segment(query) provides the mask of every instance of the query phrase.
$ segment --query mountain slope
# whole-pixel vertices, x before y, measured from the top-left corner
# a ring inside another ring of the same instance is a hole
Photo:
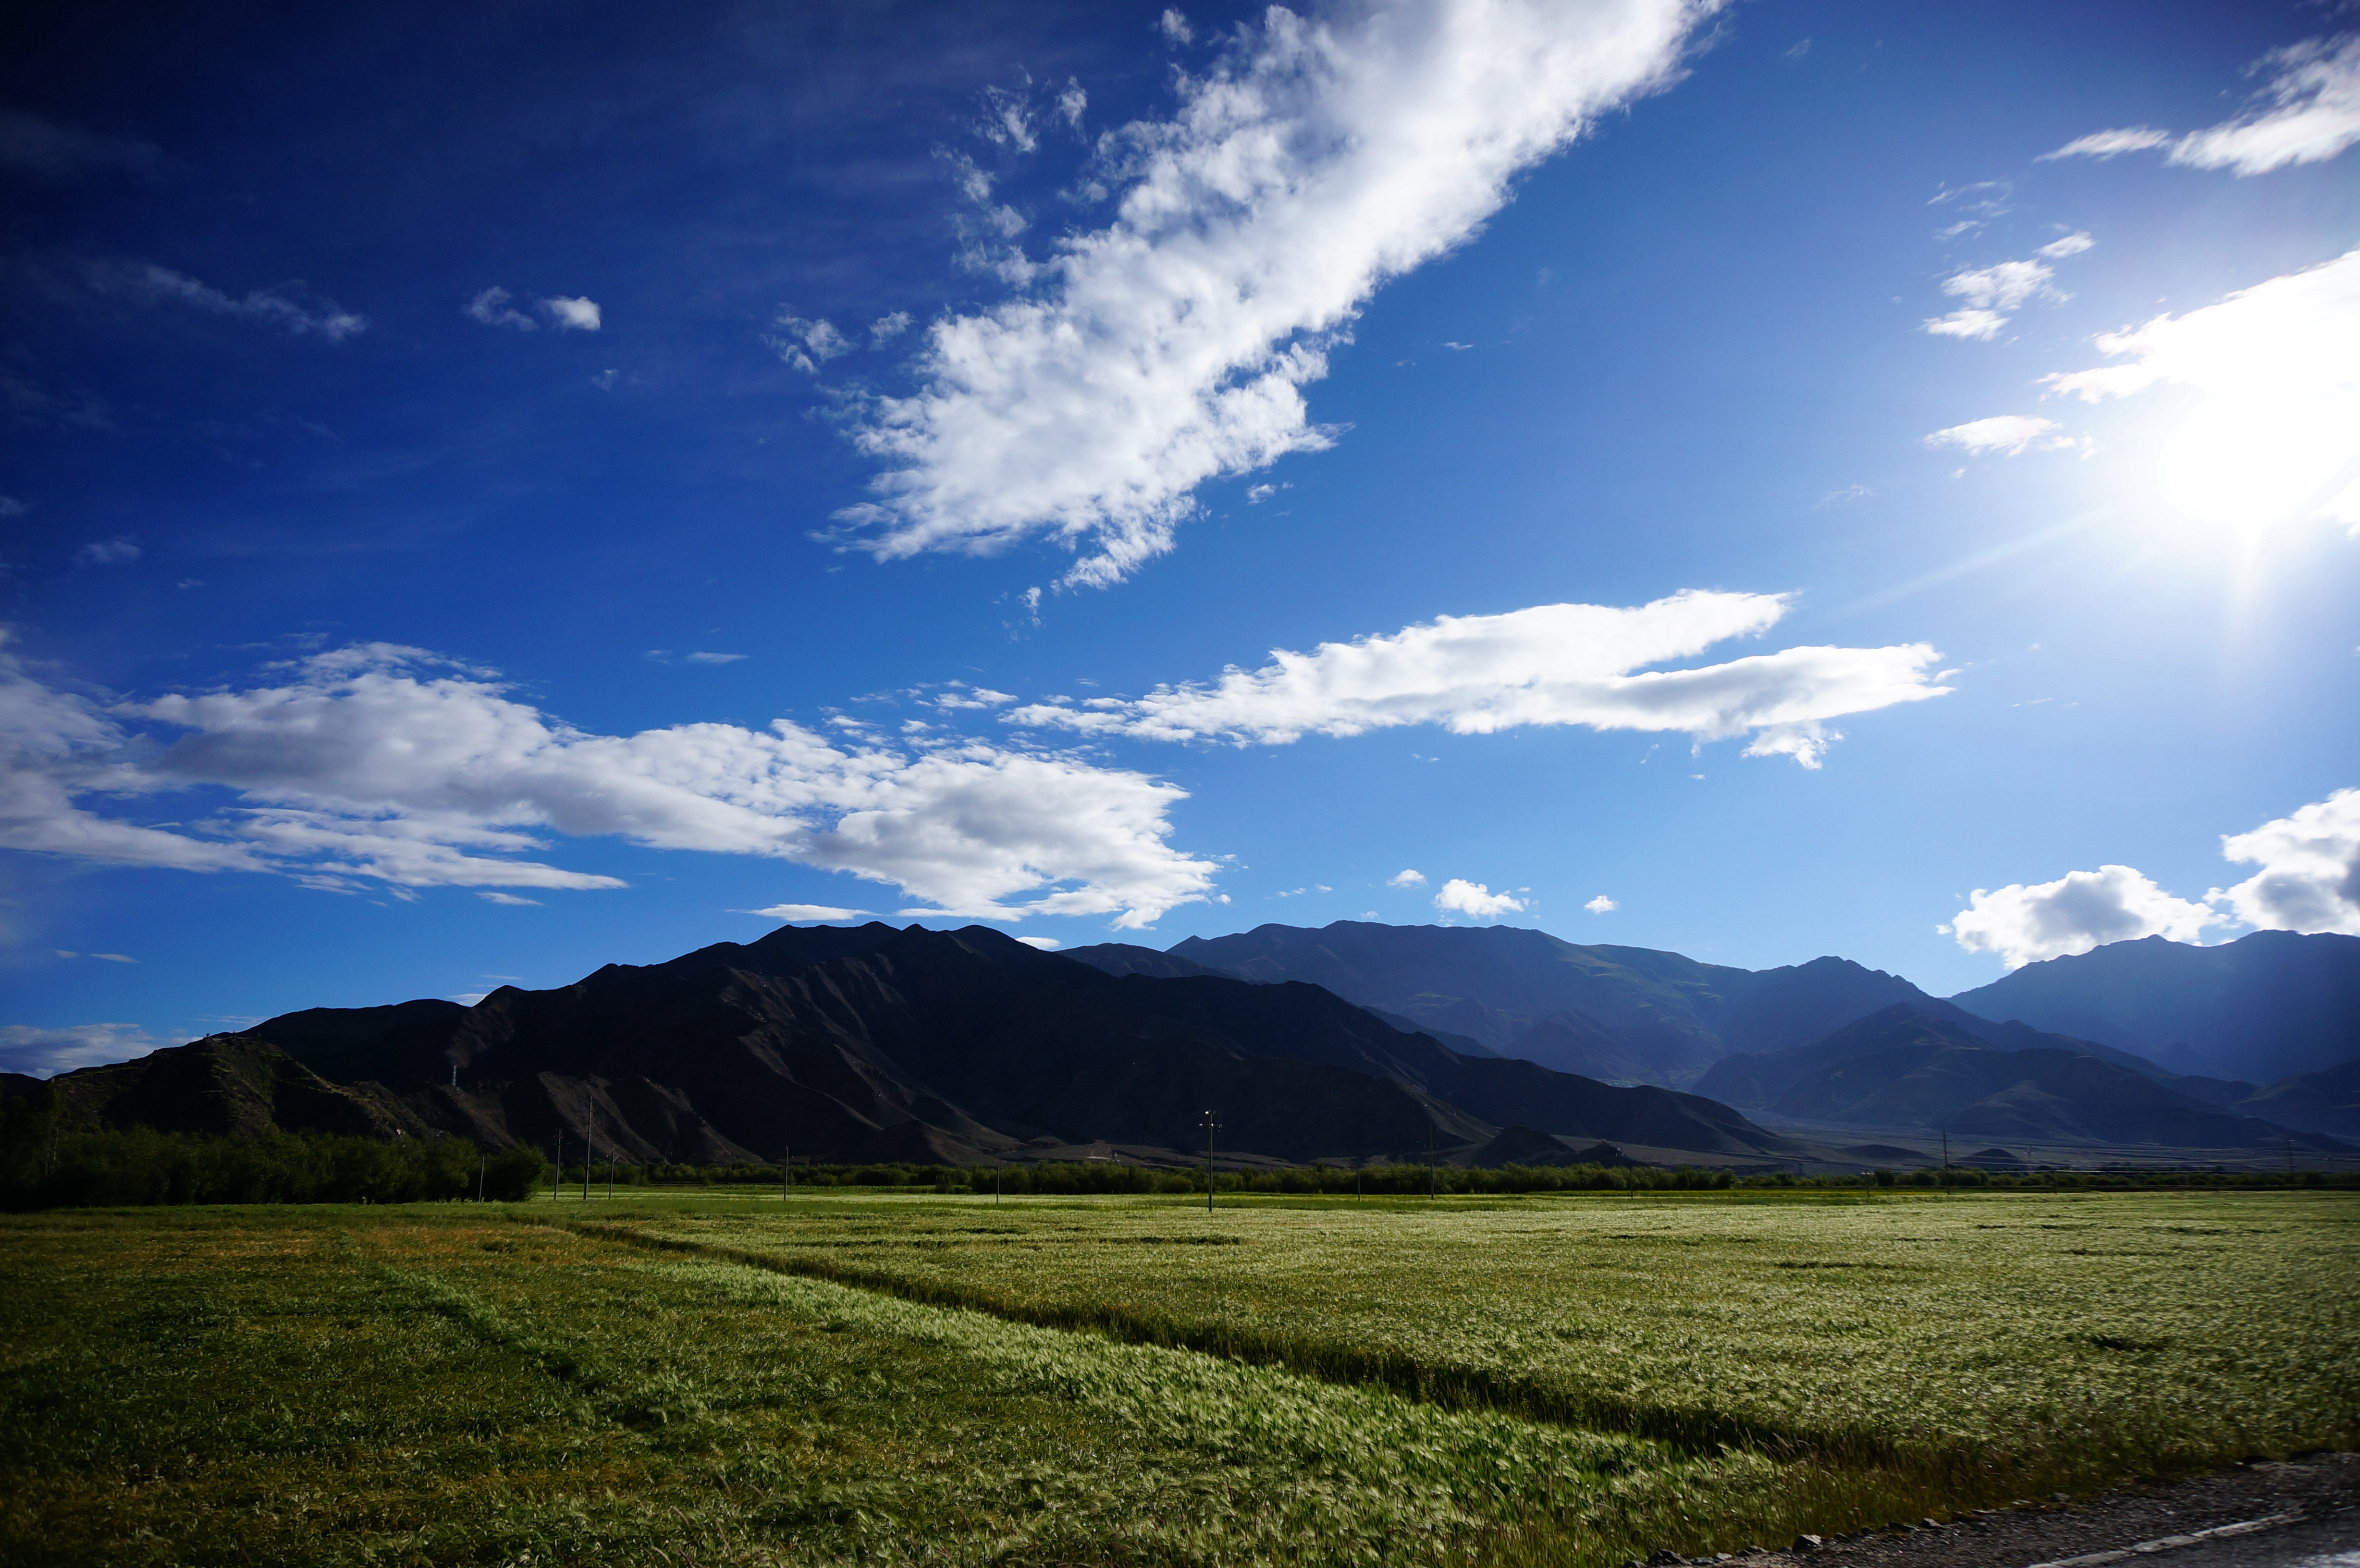
[[[1875,1127],[1918,1127],[1957,1134],[2040,1141],[2088,1141],[2216,1149],[2274,1147],[2289,1138],[2289,1130],[2256,1117],[2226,1113],[2127,1068],[2080,1051],[2081,1041],[2023,1031],[2019,1048],[2005,1050],[1944,1018],[1896,1005],[1814,1043],[1774,1053],[1735,1055],[1716,1065],[1699,1086],[1703,1092],[1785,1116]],[[2333,1140],[2295,1133],[2293,1140],[2308,1148],[2333,1148]]]
[[[249,1035],[217,1036],[128,1061],[61,1073],[49,1081],[67,1127],[126,1128],[143,1126],[158,1131],[244,1136],[274,1129],[382,1137],[425,1131],[421,1121],[375,1083],[350,1087],[331,1083],[267,1040]]]
[[[2321,1072],[2289,1077],[2252,1094],[2229,1107],[2237,1113],[2265,1118],[2289,1127],[2349,1138],[2360,1138],[2360,1058]]]
[[[1535,931],[1506,927],[1401,927],[1340,920],[1318,930],[1269,924],[1238,935],[1183,941],[1169,955],[1263,981],[1292,979],[1321,985],[1353,1002],[1407,1017],[1426,1028],[1461,1032],[1501,1052],[1567,1072],[1619,1082],[1688,1086],[1732,1051],[1765,1051],[1806,1042],[1887,1006],[1904,1003],[1975,1029],[1989,1026],[1897,977],[1837,957],[1759,972],[1704,964],[1670,952],[1612,945],[1582,946]]]
[[[1519,1062],[1470,1060],[1421,1033],[1405,1033],[1317,985],[1195,975],[1113,975],[978,927],[950,933],[874,924],[859,928],[784,928],[752,944],[719,944],[656,966],[606,966],[574,985],[539,993],[506,987],[456,1015],[315,1011],[260,1026],[337,1076],[386,1083],[422,1116],[489,1143],[591,1131],[636,1159],[773,1158],[788,1143],[814,1156],[977,1160],[1030,1143],[1108,1142],[1175,1149],[1195,1147],[1208,1106],[1220,1117],[1224,1147],[1286,1158],[1404,1153],[1480,1142],[1512,1116],[1546,1130],[1714,1152],[1763,1152],[1786,1145],[1721,1105],[1654,1088],[1617,1089]]]
[[[1993,984],[1957,995],[1951,1001],[1985,1018],[2017,1018],[2039,1029],[2081,1037],[2142,1054],[2179,1072],[2265,1083],[2327,1069],[2360,1056],[2360,937],[2264,931],[2214,947],[2198,947],[2154,937],[2109,944],[2081,954],[2025,965]]]

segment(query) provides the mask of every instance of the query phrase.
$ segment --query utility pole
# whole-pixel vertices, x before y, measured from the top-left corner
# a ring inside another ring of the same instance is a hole
[[[485,1178],[487,1166],[487,1153],[479,1149],[479,1167],[478,1203],[485,1201]]]
[[[1951,1166],[1946,1128],[1941,1132],[1943,1170],[1941,1186],[1946,1195],[1950,1184],[1950,1173]]]
[[[563,1131],[561,1123],[555,1136],[556,1159],[552,1175],[552,1203],[559,1199],[563,1176]]]
[[[1214,1171],[1214,1135],[1220,1125],[1214,1118],[1214,1113],[1209,1109],[1204,1114],[1203,1126],[1207,1133],[1207,1214],[1212,1214],[1214,1206],[1213,1192]]]
[[[2294,1170],[2293,1158],[2290,1138],[2285,1142],[2285,1149],[2288,1178],[2290,1183],[2294,1177]]]
[[[1433,1146],[1433,1127],[1430,1118],[1426,1129],[1426,1165],[1429,1176],[1429,1198],[1437,1197]]]
[[[791,1200],[792,1192],[792,1146],[790,1142],[782,1145],[782,1203]]]
[[[585,1139],[585,1160],[582,1196],[586,1204],[590,1197],[591,1168],[595,1156],[595,1106],[594,1099],[588,1105],[587,1133]]]

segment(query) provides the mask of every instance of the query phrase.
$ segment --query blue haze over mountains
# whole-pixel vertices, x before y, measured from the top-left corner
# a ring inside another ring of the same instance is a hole
[[[2092,1103],[2091,1116],[2049,1118],[2056,1137],[2098,1137],[2096,1126],[2128,1127],[2131,1106],[2147,1105],[2150,1130],[2209,1109],[2320,1132],[2360,1133],[2360,938],[2266,931],[2212,948],[2147,938],[2022,967],[2001,981],[1945,1000],[1900,977],[1833,956],[1757,973],[1653,950],[1570,943],[1540,931],[1510,928],[1397,927],[1342,920],[1317,930],[1268,924],[1231,937],[1184,940],[1164,955],[1116,944],[1072,950],[1083,961],[1153,972],[1157,958],[1265,981],[1306,980],[1469,1050],[1478,1046],[1612,1082],[1659,1083],[1765,1110],[1791,1090],[1801,1058],[1830,1068],[1856,1058],[1924,1057],[1928,1043],[1994,1058],[2033,1051],[2105,1066],[2092,1077],[2084,1068],[2067,1096]],[[1876,1116],[1825,1095],[1787,1114],[1874,1121]],[[1970,1104],[1935,1094],[1917,1107],[1927,1127]],[[1983,1093],[2002,1094],[2061,1062],[2045,1058]],[[1738,1059],[1792,1058],[1765,1075]],[[1971,1077],[1991,1078],[2001,1063],[1979,1060]],[[2189,1142],[2187,1138],[2158,1136],[2129,1141]]]

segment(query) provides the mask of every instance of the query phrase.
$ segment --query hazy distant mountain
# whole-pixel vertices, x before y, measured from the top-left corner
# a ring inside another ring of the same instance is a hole
[[[1699,1091],[1738,1105],[1795,1118],[1888,1127],[1916,1127],[1959,1135],[2038,1141],[2088,1141],[2214,1149],[2274,1148],[2289,1138],[2305,1148],[2336,1148],[2334,1141],[2218,1108],[2081,1048],[2087,1042],[2021,1030],[2016,1049],[2004,1049],[1950,1020],[1897,1005],[1849,1025],[1819,1041],[1771,1053],[1732,1055],[1705,1074]]]
[[[1791,1147],[1721,1105],[1651,1087],[1618,1088],[1517,1061],[1469,1059],[1423,1034],[1406,1033],[1317,986],[1203,975],[1112,975],[978,927],[950,933],[874,924],[858,928],[783,928],[752,944],[724,943],[645,968],[609,965],[572,986],[535,993],[505,986],[472,1008],[314,1009],[258,1027],[325,1073],[386,1083],[422,1120],[489,1144],[590,1133],[633,1159],[775,1158],[784,1143],[820,1158],[974,1160],[1034,1145],[1097,1142],[1181,1149],[1196,1146],[1207,1107],[1220,1118],[1222,1148],[1290,1159],[1418,1153],[1482,1143],[1512,1119],[1568,1135],[1710,1152],[1772,1152]]]
[[[1985,986],[1951,997],[1960,1006],[1986,1018],[2018,1018],[2038,1029],[2086,1038],[2140,1053],[2174,1070],[2263,1083],[2326,1069],[2360,1056],[2360,937],[2264,931],[2219,946],[2199,947],[2155,937],[2104,945],[2086,953],[2028,964]]]
[[[1103,943],[1057,951],[1059,956],[1077,961],[1112,975],[1143,975],[1157,977],[1185,977],[1198,975],[1246,979],[1232,971],[1214,967],[1146,947],[1124,943]],[[1474,1037],[1434,1026],[1381,1007],[1366,1007],[1362,1008],[1403,1032],[1429,1034],[1439,1042],[1460,1053],[1477,1057],[1492,1057],[1502,1054]]]
[[[1058,956],[1085,964],[1110,975],[1140,975],[1163,978],[1210,975],[1242,978],[1228,971],[1137,944],[1109,942],[1057,950]]]
[[[1342,920],[1317,930],[1270,924],[1239,935],[1183,941],[1169,954],[1262,981],[1291,979],[1320,985],[1353,1002],[1403,1015],[1427,1028],[1458,1031],[1502,1052],[1565,1071],[1616,1081],[1688,1086],[1730,1051],[1772,1051],[1813,1040],[1882,1007],[1903,1002],[1972,1027],[1989,1027],[1898,977],[1835,957],[1760,972],[1705,964],[1657,949],[1573,944],[1540,931],[1507,927],[1404,927]]]
[[[2287,1126],[2348,1138],[2360,1138],[2360,1059],[2322,1072],[2293,1076],[2259,1090],[2229,1107],[2239,1113],[2262,1117]]]

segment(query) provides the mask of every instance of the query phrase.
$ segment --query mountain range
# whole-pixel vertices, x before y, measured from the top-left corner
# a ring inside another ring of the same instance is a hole
[[[1997,981],[1950,998],[1956,1005],[1984,1018],[2020,1019],[2040,1029],[2075,1036],[2136,1052],[2179,1073],[2263,1083],[2322,1072],[2360,1058],[2360,936],[2261,931],[2217,946],[2199,947],[2155,937],[2113,943],[2080,954],[2024,965]]]
[[[572,985],[544,992],[503,987],[470,1007],[434,1000],[357,1009],[310,1009],[129,1063],[62,1075],[60,1089],[86,1119],[121,1123],[150,1079],[202,1077],[196,1062],[235,1058],[263,1076],[349,1090],[352,1104],[386,1107],[403,1127],[465,1135],[490,1148],[563,1135],[640,1160],[776,1160],[789,1147],[815,1159],[967,1162],[1088,1147],[1157,1160],[1201,1147],[1209,1109],[1220,1146],[1278,1160],[1405,1158],[1481,1146],[1512,1123],[1569,1137],[1743,1158],[1786,1157],[1797,1146],[1714,1102],[1654,1086],[1613,1086],[1520,1060],[1464,1055],[1422,1033],[1405,1032],[1315,985],[1197,975],[1110,975],[978,927],[948,932],[871,925],[781,929],[753,944],[720,943],[653,966],[607,965]]]
[[[2147,1144],[2206,1149],[2271,1149],[2296,1144],[2311,1150],[2342,1150],[2337,1140],[2222,1108],[2088,1051],[2086,1042],[2013,1026],[2005,1045],[1907,1005],[1895,1005],[1808,1045],[1765,1054],[1736,1054],[1717,1062],[1699,1083],[1698,1092],[1787,1118],[2042,1143]]]
[[[985,928],[784,927],[752,943],[720,942],[655,965],[610,965],[552,991],[504,987],[469,1007],[441,999],[285,1014],[243,1031],[54,1080],[73,1120],[233,1132],[269,1125],[349,1131],[463,1134],[487,1147],[589,1138],[635,1160],[774,1160],[788,1146],[813,1159],[948,1162],[1090,1154],[1164,1161],[1200,1147],[1208,1110],[1219,1146],[1261,1159],[1480,1158],[1606,1142],[1730,1160],[1829,1158],[1831,1150],[1754,1123],[1924,1129],[2035,1141],[2251,1149],[2293,1141],[2318,1149],[2360,1129],[2360,1064],[2347,1061],[2271,1082],[2174,1072],[2135,1048],[2053,1028],[2056,1016],[2092,1019],[2141,1044],[2157,1011],[2122,973],[2165,995],[2196,995],[2181,1010],[2209,1064],[2313,1058],[2345,1038],[2353,1011],[2338,999],[2355,940],[2267,933],[2213,950],[2125,942],[2130,959],[2056,960],[1950,1001],[1838,957],[1755,973],[1641,948],[1580,945],[1518,928],[1393,927],[1345,920],[1317,931],[1276,925],[1158,950],[1118,942],[1047,953]],[[2275,971],[2293,976],[2246,1037],[2221,1023],[2223,1011]],[[2042,1023],[1985,1017],[1994,996],[2025,998]]]
[[[1571,943],[1540,931],[1502,927],[1400,927],[1341,920],[1317,930],[1269,924],[1238,935],[1184,941],[1166,953],[1117,943],[1069,950],[1078,960],[1126,973],[1206,974],[1317,983],[1393,1021],[1426,1029],[1463,1051],[1482,1048],[1608,1081],[1680,1087],[1766,1111],[1716,1063],[1807,1047],[1892,1007],[1942,1022],[1999,1051],[2059,1051],[2108,1063],[2201,1105],[2316,1133],[2359,1136],[2360,982],[2360,938],[2266,931],[2210,949],[2150,938],[2023,967],[2001,981],[1944,1000],[1899,977],[1836,957],[1759,972],[1716,965],[1655,950]],[[2080,1094],[2155,1111],[2150,1135],[2125,1141],[2174,1143],[2160,1101],[2103,1074],[2081,1082]],[[2094,1126],[2114,1115],[2096,1103],[2058,1123]]]

